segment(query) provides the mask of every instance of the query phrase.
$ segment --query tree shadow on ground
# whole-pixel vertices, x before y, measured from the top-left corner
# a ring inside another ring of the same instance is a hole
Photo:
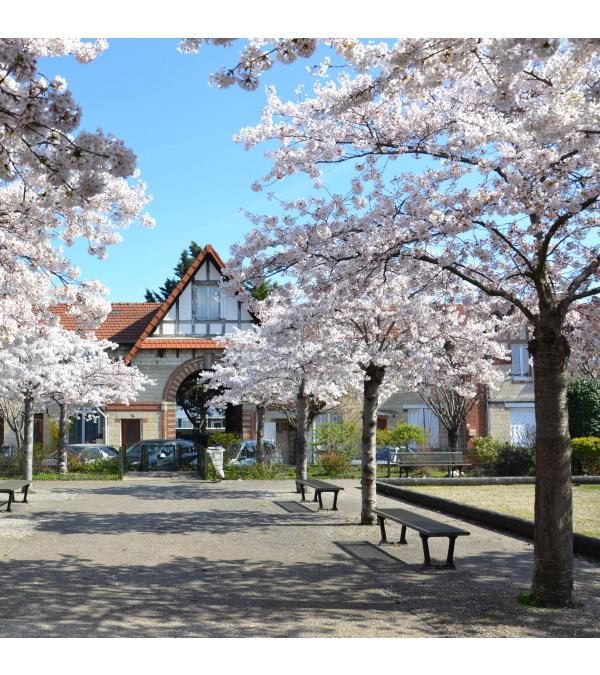
[[[266,496],[289,494],[297,494],[294,489],[269,489],[268,485],[260,489],[240,489],[234,482],[231,486],[218,483],[189,480],[189,482],[172,484],[166,481],[160,484],[149,485],[135,482],[112,485],[101,485],[93,484],[68,487],[52,487],[52,492],[59,492],[71,494],[88,494],[162,501],[167,500],[201,500],[230,499],[255,499]]]
[[[530,636],[597,637],[597,602],[576,610],[550,611],[521,606],[514,599],[519,589],[517,581],[530,575],[531,556],[489,552],[465,561],[458,572],[421,572],[392,559],[364,553],[370,542],[344,541],[325,563],[240,559],[215,561],[201,555],[190,557],[175,556],[170,562],[157,565],[98,564],[69,554],[58,560],[21,560],[18,564],[0,562],[0,574],[4,585],[2,636],[109,637],[209,636],[218,637],[382,636]]]
[[[205,510],[131,513],[127,512],[104,513],[41,511],[34,513],[38,531],[72,535],[158,534],[192,535],[203,531],[213,534],[227,535],[234,537],[244,532],[257,531],[267,531],[274,527],[346,527],[354,525],[329,517],[326,512],[310,513],[306,509],[303,514],[270,513],[244,509],[245,510]]]

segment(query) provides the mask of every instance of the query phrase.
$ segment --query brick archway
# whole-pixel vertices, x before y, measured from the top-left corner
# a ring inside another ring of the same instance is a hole
[[[194,373],[205,369],[205,358],[202,356],[188,361],[176,368],[166,381],[163,392],[162,401],[175,402],[178,389],[185,379]]]
[[[161,405],[162,417],[162,437],[166,439],[176,437],[176,395],[180,386],[185,379],[194,373],[205,369],[206,365],[205,357],[201,356],[190,360],[177,367],[171,374],[164,385]]]

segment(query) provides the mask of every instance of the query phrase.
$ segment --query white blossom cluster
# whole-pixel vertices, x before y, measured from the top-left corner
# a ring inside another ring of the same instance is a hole
[[[600,72],[598,40],[399,40],[392,46],[342,39],[329,42],[350,68],[337,77],[316,82],[313,94],[296,102],[282,101],[271,87],[260,124],[242,130],[238,139],[249,148],[268,140],[279,144],[267,153],[273,164],[261,183],[265,186],[302,171],[321,184],[325,166],[347,162],[355,168],[347,193],[285,202],[288,215],[274,226],[262,219],[263,241],[297,242],[302,237],[309,255],[354,256],[358,264],[380,270],[402,255],[416,256],[432,265],[447,267],[490,294],[502,296],[518,307],[533,324],[539,313],[540,294],[550,298],[563,321],[571,303],[598,291],[598,227],[600,104],[597,94]],[[266,255],[257,236],[258,247],[246,247],[250,257]],[[413,158],[413,165],[391,163],[405,156]],[[288,265],[288,259],[272,259],[273,267]]]
[[[61,77],[49,82],[38,72],[38,58],[72,55],[83,64],[89,62],[107,47],[104,40],[87,42],[75,39],[0,39],[0,290],[1,344],[8,345],[25,318],[45,312],[50,305],[62,302],[70,304],[75,315],[86,325],[97,323],[109,309],[99,282],[81,282],[78,270],[68,260],[64,250],[78,240],[87,240],[89,253],[104,258],[108,246],[121,240],[119,230],[135,222],[150,226],[153,221],[144,211],[149,199],[135,169],[136,156],[118,139],[99,130],[93,133],[78,129],[81,113]]]
[[[255,308],[261,324],[246,330],[236,330],[227,340],[225,354],[212,371],[203,373],[210,388],[225,388],[216,400],[216,404],[249,402],[258,405],[271,405],[292,408],[301,387],[306,396],[326,406],[334,405],[359,382],[359,370],[349,355],[348,347],[340,338],[336,339],[338,327],[327,322],[315,321],[316,315],[306,303],[299,302],[298,293],[291,292],[284,294],[275,294]]]
[[[84,335],[39,321],[28,326],[23,326],[8,348],[0,350],[0,398],[21,403],[26,396],[33,400],[37,410],[43,409],[49,402],[97,407],[112,403],[127,403],[135,399],[152,381],[135,367],[126,366],[123,361],[110,355],[117,345],[108,341],[96,339],[94,335]]]
[[[317,40],[313,38],[276,38],[272,39],[256,39],[248,40],[240,53],[239,62],[233,68],[224,68],[210,76],[210,83],[219,88],[227,88],[235,84],[248,91],[253,91],[258,87],[260,76],[272,67],[275,61],[285,64],[291,64],[299,58],[308,58],[314,54],[317,44]],[[230,46],[235,40],[228,38],[188,38],[181,41],[179,49],[182,53],[193,54],[197,53],[203,43],[224,46]]]

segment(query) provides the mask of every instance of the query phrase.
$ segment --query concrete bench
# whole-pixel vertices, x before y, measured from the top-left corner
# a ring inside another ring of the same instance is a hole
[[[319,510],[323,509],[322,496],[321,496],[323,492],[330,492],[334,493],[334,498],[332,510],[337,510],[337,500],[339,491],[345,489],[338,486],[324,481],[313,479],[305,479],[303,480],[296,480],[297,489],[300,488],[302,496],[302,501],[306,501],[305,496],[305,487],[313,488],[315,492],[313,501],[318,501],[319,505]]]
[[[16,480],[8,480],[4,481],[0,481],[0,493],[8,493],[8,501],[1,504],[7,504],[6,511],[10,512],[12,503],[16,502],[14,494],[16,490],[21,490],[23,497],[22,502],[27,503],[27,497],[30,481]]]
[[[455,541],[458,536],[470,535],[470,532],[432,519],[401,508],[391,508],[387,509],[373,509],[377,517],[381,535],[380,546],[388,543],[385,527],[385,520],[388,519],[399,523],[402,527],[399,544],[407,544],[406,537],[406,528],[412,529],[418,532],[422,541],[424,556],[424,567],[434,567],[431,561],[428,543],[430,537],[448,537],[449,543],[447,557],[445,565],[436,567],[455,568],[453,560]]]
[[[448,472],[448,476],[451,476],[454,469],[462,470],[463,466],[470,466],[470,463],[466,462],[462,451],[438,451],[424,452],[394,451],[390,457],[390,463],[399,466],[399,473],[404,469],[408,478],[408,468],[419,467],[440,466],[447,467]]]

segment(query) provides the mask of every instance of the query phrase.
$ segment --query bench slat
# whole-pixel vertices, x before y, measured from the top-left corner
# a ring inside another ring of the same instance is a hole
[[[307,486],[315,489],[322,490],[343,490],[344,488],[327,482],[315,479],[304,479],[300,480],[295,480],[298,484]]]
[[[446,524],[401,508],[391,508],[389,509],[374,509],[372,512],[384,518],[388,518],[428,536],[469,535],[469,531]]]
[[[454,452],[450,453],[444,452],[425,452],[415,453],[399,451],[391,454],[391,461],[435,461],[449,463],[460,463],[464,462],[464,456],[462,452]]]
[[[7,480],[3,481],[0,481],[0,491],[10,491],[20,489],[30,485],[30,481],[18,480]]]

